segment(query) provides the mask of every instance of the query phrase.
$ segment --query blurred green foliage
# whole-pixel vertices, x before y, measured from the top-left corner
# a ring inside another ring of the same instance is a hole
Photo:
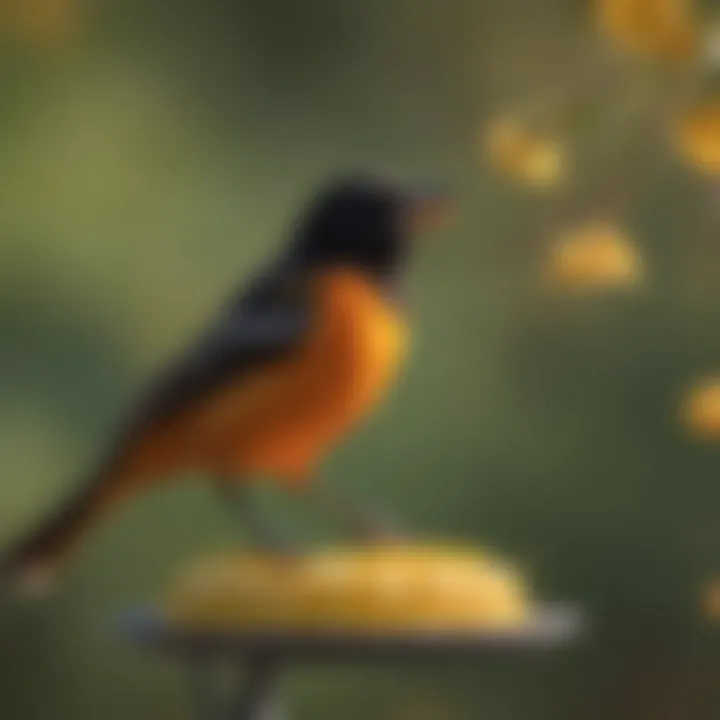
[[[565,0],[304,0],[99,0],[87,2],[82,30],[74,44],[58,46],[6,40],[0,53],[0,539],[9,542],[56,502],[100,454],[128,402],[228,293],[282,242],[287,222],[319,179],[350,166],[450,177],[457,184],[464,214],[457,229],[425,248],[412,279],[417,336],[413,366],[387,409],[328,464],[333,481],[396,512],[421,531],[495,546],[524,564],[543,596],[582,601],[593,617],[593,633],[579,650],[552,658],[459,670],[307,672],[292,687],[300,719],[396,718],[418,702],[418,686],[453,719],[520,720],[616,718],[624,720],[711,720],[720,714],[720,653],[713,630],[697,616],[697,592],[719,567],[720,456],[715,448],[693,444],[677,426],[677,402],[689,381],[720,366],[720,268],[711,190],[660,145],[625,215],[647,258],[651,280],[638,294],[619,297],[558,298],[544,292],[537,279],[550,201],[502,185],[479,160],[475,143],[479,126],[509,103],[554,96],[582,66],[591,67],[602,56],[585,2]],[[112,623],[123,606],[152,597],[174,566],[199,551],[231,545],[237,533],[200,483],[168,489],[132,506],[98,532],[55,599],[39,606],[3,601],[0,611],[0,717],[10,720],[186,718],[189,712],[172,669],[126,645]],[[599,155],[583,134],[576,146],[584,174],[623,156],[612,134]],[[307,537],[325,536],[317,518],[286,498],[270,498]],[[612,112],[613,95],[600,97],[597,112]]]

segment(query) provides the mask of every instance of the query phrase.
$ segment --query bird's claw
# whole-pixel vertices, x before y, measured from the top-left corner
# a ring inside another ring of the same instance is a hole
[[[391,523],[384,519],[372,518],[365,519],[358,529],[358,535],[364,541],[369,543],[378,545],[399,544],[407,540],[407,535],[399,529],[395,523]]]

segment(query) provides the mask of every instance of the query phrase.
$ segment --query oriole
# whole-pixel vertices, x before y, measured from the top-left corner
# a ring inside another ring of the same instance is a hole
[[[260,476],[271,476],[287,488],[306,488],[316,475],[322,459],[381,401],[405,358],[410,325],[400,295],[400,283],[412,252],[414,236],[443,220],[448,206],[443,192],[403,188],[389,181],[362,178],[336,181],[310,203],[280,257],[225,306],[207,334],[199,339],[159,381],[131,416],[98,470],[58,512],[9,552],[4,561],[5,575],[25,582],[47,581],[57,573],[86,532],[121,501],[137,496],[151,486],[189,471],[206,473],[229,492]]]

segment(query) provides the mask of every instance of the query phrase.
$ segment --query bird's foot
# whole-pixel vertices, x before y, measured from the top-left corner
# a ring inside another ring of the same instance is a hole
[[[264,529],[260,537],[260,533],[255,533],[250,543],[250,547],[255,553],[280,558],[294,559],[302,554],[302,550],[299,544],[286,536]]]
[[[368,543],[380,545],[395,544],[400,544],[407,541],[407,534],[401,531],[396,523],[388,521],[385,517],[381,518],[377,516],[366,516],[357,523],[356,532],[357,536],[363,541]]]
[[[339,496],[323,487],[317,490],[315,497],[334,514],[340,517],[342,522],[349,527],[353,535],[365,543],[382,544],[398,544],[407,540],[407,534],[400,529],[396,523],[377,513],[367,511]]]
[[[250,546],[254,552],[259,554],[290,558],[294,558],[301,554],[302,550],[298,543],[289,537],[285,532],[281,532],[272,521],[260,512],[246,488],[241,488],[227,484],[218,486],[223,501],[232,511],[233,518],[240,520],[250,539]]]

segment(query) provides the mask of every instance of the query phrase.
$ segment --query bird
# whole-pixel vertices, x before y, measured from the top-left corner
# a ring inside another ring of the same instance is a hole
[[[185,474],[196,472],[208,477],[221,496],[240,508],[260,543],[274,551],[289,550],[290,543],[271,532],[255,513],[246,493],[256,478],[272,478],[284,490],[301,493],[317,487],[323,461],[379,406],[399,376],[409,351],[411,320],[403,287],[419,237],[444,225],[451,214],[450,194],[439,185],[357,174],[334,178],[308,199],[277,255],[222,305],[210,324],[157,378],[128,415],[96,469],[56,511],[0,558],[0,578],[25,591],[40,594],[55,586],[57,578],[93,529],[120,505]],[[344,512],[369,534],[382,525],[331,494],[324,496],[335,511]]]

